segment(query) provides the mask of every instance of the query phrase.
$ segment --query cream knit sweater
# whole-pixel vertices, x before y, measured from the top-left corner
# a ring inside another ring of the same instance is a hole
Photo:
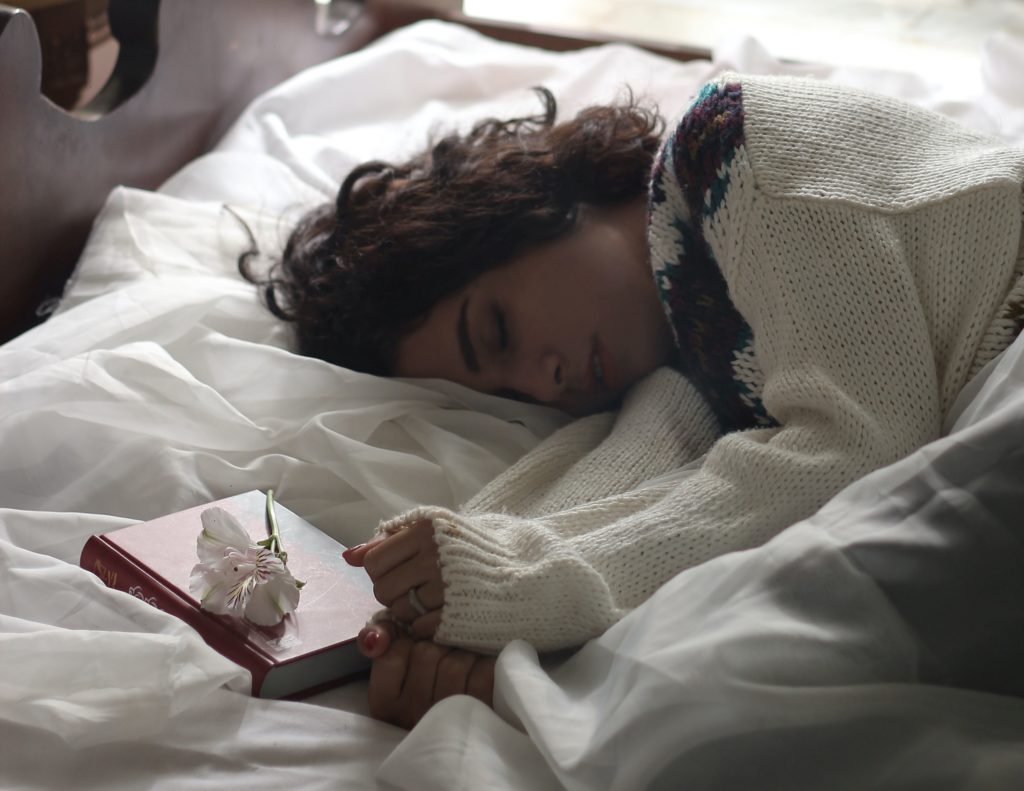
[[[675,574],[724,553],[754,547],[812,513],[850,482],[938,437],[944,413],[970,376],[1010,342],[1020,326],[1023,151],[894,100],[811,80],[726,75],[705,88],[661,150],[653,177],[649,241],[655,276],[683,351],[700,333],[678,299],[701,256],[723,275],[729,298],[753,338],[746,347],[730,349],[732,382],[715,381],[698,365],[683,365],[688,378],[664,368],[634,387],[618,415],[598,415],[575,422],[539,445],[458,512],[422,507],[380,525],[388,533],[422,517],[433,521],[446,590],[438,641],[490,652],[519,637],[544,650],[576,645],[599,634]],[[777,425],[727,433],[717,392],[735,385],[742,404],[765,412]],[[696,470],[663,476],[706,454]]]

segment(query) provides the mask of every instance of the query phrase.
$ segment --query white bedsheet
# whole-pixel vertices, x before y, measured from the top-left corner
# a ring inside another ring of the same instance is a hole
[[[309,205],[333,198],[340,175],[364,158],[397,158],[422,145],[430,129],[535,108],[529,85],[546,84],[561,98],[564,112],[614,97],[627,82],[673,116],[706,78],[728,66],[751,72],[803,71],[903,97],[1024,143],[1024,45],[1001,36],[990,41],[973,95],[952,95],[939,76],[781,66],[747,38],[722,46],[713,61],[677,65],[620,45],[560,56],[494,42],[452,25],[425,23],[392,35],[361,53],[309,70],[257,100],[215,152],[190,165],[156,194],[120,189],[111,196],[58,313],[45,324],[0,349],[0,786],[6,788],[559,788],[869,788],[1018,788],[1024,775],[1024,724],[1023,669],[1024,525],[1015,526],[1024,468],[1024,346],[1017,344],[966,401],[954,435],[851,487],[820,514],[756,551],[729,556],[679,576],[627,619],[558,667],[543,667],[527,645],[512,644],[498,662],[498,715],[466,697],[444,702],[409,734],[364,717],[363,684],[353,684],[302,703],[254,700],[234,691],[245,677],[179,623],[130,597],[110,591],[73,564],[86,536],[247,489],[273,486],[283,502],[349,544],[365,538],[378,519],[420,501],[456,505],[565,419],[549,410],[502,401],[446,384],[388,381],[349,372],[287,352],[287,339],[234,270],[246,239],[224,202],[246,218],[269,255],[279,249],[290,220]]]

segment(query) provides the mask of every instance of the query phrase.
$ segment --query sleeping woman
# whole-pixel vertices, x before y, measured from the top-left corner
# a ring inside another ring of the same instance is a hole
[[[346,553],[350,563],[364,567],[393,619],[364,629],[362,647],[375,660],[369,693],[373,714],[409,727],[439,698],[465,692],[490,700],[495,652],[516,638],[544,651],[575,646],[601,633],[678,572],[725,553],[756,547],[814,512],[847,484],[939,437],[947,411],[965,383],[1014,339],[1024,318],[1024,248],[1021,243],[1024,151],[894,100],[811,80],[726,75],[706,86],[667,136],[656,113],[633,102],[585,109],[572,120],[556,123],[554,98],[541,90],[544,112],[536,117],[484,121],[466,134],[449,136],[404,164],[367,163],[349,173],[334,204],[314,211],[294,230],[279,266],[262,286],[271,311],[294,324],[300,352],[377,375],[445,378],[472,388],[559,407],[580,418],[546,440],[457,511],[425,505],[382,524],[375,539]]]

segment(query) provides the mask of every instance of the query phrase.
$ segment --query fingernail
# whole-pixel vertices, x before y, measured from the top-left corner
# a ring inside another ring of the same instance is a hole
[[[363,652],[368,655],[372,654],[380,638],[379,633],[374,629],[364,629],[359,634],[357,639]]]
[[[352,555],[358,550],[365,546],[365,543],[363,543],[347,549],[343,551],[342,556],[345,561],[350,562]]]

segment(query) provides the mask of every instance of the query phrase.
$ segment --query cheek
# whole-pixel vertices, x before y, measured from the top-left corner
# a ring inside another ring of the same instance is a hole
[[[453,341],[443,332],[444,316],[435,313],[423,324],[399,340],[394,371],[395,376],[413,378],[442,378],[453,379],[458,372],[452,359]]]

